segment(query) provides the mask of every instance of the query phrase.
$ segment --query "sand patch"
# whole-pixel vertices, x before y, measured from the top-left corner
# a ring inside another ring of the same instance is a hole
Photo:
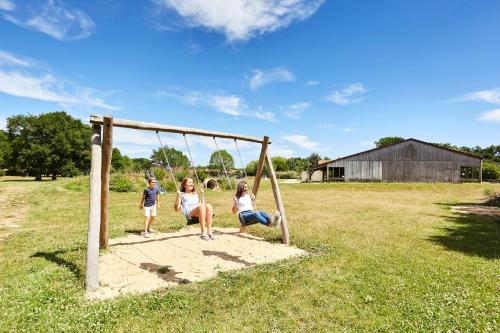
[[[28,191],[27,187],[23,187],[10,185],[11,186],[4,186],[0,187],[0,242],[14,233],[15,229],[21,228],[21,222],[27,213],[28,207],[25,196]]]
[[[245,268],[259,264],[272,262],[295,256],[306,255],[305,251],[297,248],[280,244],[266,242],[259,238],[246,234],[240,234],[236,228],[214,228],[216,240],[205,241],[199,238],[199,228],[191,227],[172,233],[158,233],[148,239],[138,235],[131,235],[109,241],[109,251],[101,255],[99,262],[99,273],[100,289],[86,293],[90,299],[103,299],[115,297],[127,293],[144,293],[160,288],[173,287],[183,284],[204,280],[215,276],[218,272]]]
[[[491,206],[477,205],[470,205],[466,206],[453,206],[451,209],[452,212],[455,212],[465,214],[472,214],[486,216],[496,217],[500,217],[500,208],[498,207]]]

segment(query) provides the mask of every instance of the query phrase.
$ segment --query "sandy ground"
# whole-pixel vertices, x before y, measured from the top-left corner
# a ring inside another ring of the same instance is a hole
[[[172,233],[158,233],[148,239],[134,234],[121,238],[110,240],[109,251],[101,255],[99,265],[100,289],[86,293],[90,299],[103,299],[115,297],[127,293],[144,293],[160,288],[173,287],[183,284],[209,279],[221,271],[241,269],[263,263],[267,263],[295,256],[305,255],[307,253],[300,249],[280,244],[266,242],[256,237],[246,234],[240,234],[236,228],[214,228],[216,240],[205,241],[199,238],[199,228],[191,227]]]
[[[465,206],[453,206],[451,209],[452,212],[456,212],[464,214],[470,214],[481,215],[485,216],[498,217],[500,218],[500,208],[492,206],[476,205],[469,205]]]
[[[8,237],[21,227],[21,223],[25,216],[28,208],[25,197],[28,190],[26,187],[15,185],[0,186],[0,242]]]

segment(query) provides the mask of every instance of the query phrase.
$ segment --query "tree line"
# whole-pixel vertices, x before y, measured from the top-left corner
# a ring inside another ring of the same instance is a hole
[[[0,130],[0,175],[6,174],[13,175],[31,176],[40,181],[44,175],[55,179],[59,176],[70,177],[89,173],[90,167],[90,148],[91,127],[72,117],[62,110],[38,115],[17,115],[7,118],[7,130]],[[150,158],[131,158],[122,154],[118,148],[114,148],[112,154],[112,172],[127,172],[131,171],[140,172],[148,169],[152,166],[167,167],[166,154],[171,168],[190,168],[191,164],[188,157],[181,151],[171,147],[165,147],[163,152],[160,148],[153,150]],[[459,147],[446,143],[437,143],[441,146],[479,156],[483,158],[483,179],[500,179],[500,146],[492,145],[488,147]],[[321,160],[331,160],[327,157],[322,157],[315,152],[306,157],[273,157],[272,161],[276,172],[280,175],[294,177],[302,171],[307,170]],[[217,174],[221,174],[224,166],[230,173],[242,168],[242,166],[236,166],[233,156],[225,150],[212,152],[207,166],[198,166],[202,171],[206,169]],[[405,140],[400,137],[384,137],[375,142],[376,147],[381,147]],[[256,159],[244,166],[247,175],[255,175],[258,163]]]

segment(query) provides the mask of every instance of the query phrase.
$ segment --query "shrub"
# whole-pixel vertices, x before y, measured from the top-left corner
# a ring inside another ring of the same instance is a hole
[[[500,165],[497,164],[493,162],[487,161],[483,161],[482,172],[482,176],[483,180],[499,180],[500,178]]]
[[[161,183],[162,184],[162,188],[168,192],[176,192],[179,188],[173,181],[169,180]]]
[[[82,172],[78,169],[73,161],[70,161],[60,168],[60,172],[61,176],[66,177],[74,177],[78,176],[82,174]]]
[[[7,170],[5,169],[0,169],[0,176],[5,176],[7,172]]]
[[[297,179],[298,177],[298,173],[295,171],[290,170],[288,171],[277,171],[276,174],[277,178],[280,179]]]
[[[189,171],[185,169],[178,169],[180,170],[176,170],[174,173],[177,180],[177,181],[182,182],[182,180],[190,175]]]
[[[167,175],[167,170],[163,168],[154,168],[154,174],[156,179],[160,181],[164,180]]]
[[[110,191],[117,192],[131,192],[135,190],[134,182],[124,174],[118,173],[111,175],[110,184]]]
[[[208,174],[207,173],[204,169],[199,168],[199,169],[196,170],[199,178],[202,183],[205,179],[206,179]]]
[[[231,183],[226,179],[228,178],[218,178],[217,181],[218,184],[220,189],[225,190],[235,190],[237,185],[235,181],[235,180],[230,178]]]
[[[77,177],[73,180],[64,185],[64,189],[65,188],[72,191],[81,192],[88,192],[89,190],[89,177],[87,176],[80,176],[82,177]]]

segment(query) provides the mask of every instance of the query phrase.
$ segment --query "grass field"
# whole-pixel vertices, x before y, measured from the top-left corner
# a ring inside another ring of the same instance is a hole
[[[450,213],[451,205],[480,202],[486,188],[500,192],[500,185],[482,184],[384,184],[380,183],[282,184],[281,189],[288,215],[292,244],[311,252],[311,256],[255,267],[242,271],[223,273],[210,280],[138,296],[127,296],[102,302],[90,303],[84,296],[88,193],[67,190],[64,186],[69,180],[62,179],[54,182],[0,181],[0,192],[3,196],[2,211],[8,204],[5,193],[14,193],[14,199],[26,202],[28,209],[18,228],[11,230],[12,234],[0,242],[0,332],[104,331],[109,332],[345,332],[498,332],[500,327],[500,222],[498,218]],[[142,217],[139,208],[140,193],[111,193],[111,238],[141,229]],[[237,220],[230,212],[232,192],[211,192],[206,196],[215,207],[217,226],[237,226]],[[183,216],[172,211],[174,196],[162,196],[162,208],[156,229],[165,231],[183,227]],[[258,198],[259,209],[274,209],[270,184],[263,183]],[[256,225],[249,231],[272,242],[279,242],[280,234]],[[0,226],[0,233],[5,233],[8,227]]]

